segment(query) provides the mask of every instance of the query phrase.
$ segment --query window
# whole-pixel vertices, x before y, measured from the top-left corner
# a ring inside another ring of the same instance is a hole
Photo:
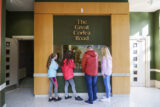
[[[133,50],[133,54],[137,54],[137,50]]]
[[[133,57],[133,61],[137,61],[137,57]]]
[[[133,48],[136,48],[137,47],[137,43],[134,43],[133,46]]]
[[[134,73],[133,74],[137,75],[137,70],[136,70],[132,72]]]
[[[10,54],[10,50],[8,48],[6,51],[7,56],[8,55]]]
[[[6,65],[6,70],[9,70],[10,68],[10,66],[8,65]]]
[[[6,47],[10,47],[10,42],[6,42]]]
[[[10,58],[8,57],[6,57],[6,62],[10,62]]]
[[[6,73],[6,78],[9,78],[10,76],[10,74],[8,73]]]
[[[9,85],[10,83],[9,79],[7,82],[6,80],[6,85]]]
[[[132,81],[137,82],[137,77],[132,78],[135,79]]]
[[[137,68],[137,64],[133,64],[133,67],[136,68]]]

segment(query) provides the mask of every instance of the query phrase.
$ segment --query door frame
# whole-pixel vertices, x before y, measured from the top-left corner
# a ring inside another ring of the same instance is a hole
[[[34,42],[34,35],[13,35],[12,38],[17,40],[18,42],[17,41],[18,45],[17,43],[18,47],[18,54],[19,52],[19,40],[26,40],[24,41],[29,40],[33,40]],[[19,87],[19,56],[18,58],[18,74],[17,72],[18,76],[18,84],[17,84]],[[33,61],[33,63],[34,63],[34,62]]]
[[[13,39],[22,40],[34,40],[34,36],[32,35],[13,35],[12,37]]]
[[[145,42],[145,87],[150,87],[150,36],[130,36],[130,40],[144,40]]]

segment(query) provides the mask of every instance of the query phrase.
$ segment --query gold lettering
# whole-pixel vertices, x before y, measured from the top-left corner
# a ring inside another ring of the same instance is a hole
[[[89,40],[89,36],[85,37],[75,36],[75,40],[85,40],[83,41]]]
[[[73,30],[73,35],[86,36],[87,36],[91,35],[91,32],[89,31],[83,30],[81,31],[77,30]]]
[[[79,19],[77,20],[78,24],[87,24],[87,20]]]
[[[89,25],[76,25],[75,24],[74,29],[79,30],[89,30]]]
[[[91,33],[89,30],[90,30],[90,26],[88,24],[87,20],[83,19],[79,19],[81,18],[77,19],[77,24],[74,25],[74,29],[72,33],[73,33],[73,35],[75,38],[75,40],[89,40],[89,35],[90,37]]]

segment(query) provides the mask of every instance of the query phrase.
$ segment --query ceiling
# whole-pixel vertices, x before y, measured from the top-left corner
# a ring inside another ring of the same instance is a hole
[[[129,0],[130,10],[130,12],[153,12],[157,10],[160,10],[160,0]]]
[[[130,10],[130,12],[152,12],[160,9],[160,0],[129,0]],[[6,0],[7,2],[7,10],[10,11],[33,11],[33,4],[34,0]]]
[[[6,2],[7,10],[10,11],[33,11],[33,4],[34,0],[6,0],[7,4]]]

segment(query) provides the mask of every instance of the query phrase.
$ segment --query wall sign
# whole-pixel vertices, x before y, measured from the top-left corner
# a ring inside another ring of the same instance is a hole
[[[76,41],[77,40],[89,40],[89,36],[91,35],[90,26],[89,24],[88,26],[88,22],[85,18],[85,20],[80,18],[78,18],[76,24],[74,26],[73,35]]]
[[[106,45],[110,46],[110,16],[53,16],[53,30],[54,44],[57,45]]]

